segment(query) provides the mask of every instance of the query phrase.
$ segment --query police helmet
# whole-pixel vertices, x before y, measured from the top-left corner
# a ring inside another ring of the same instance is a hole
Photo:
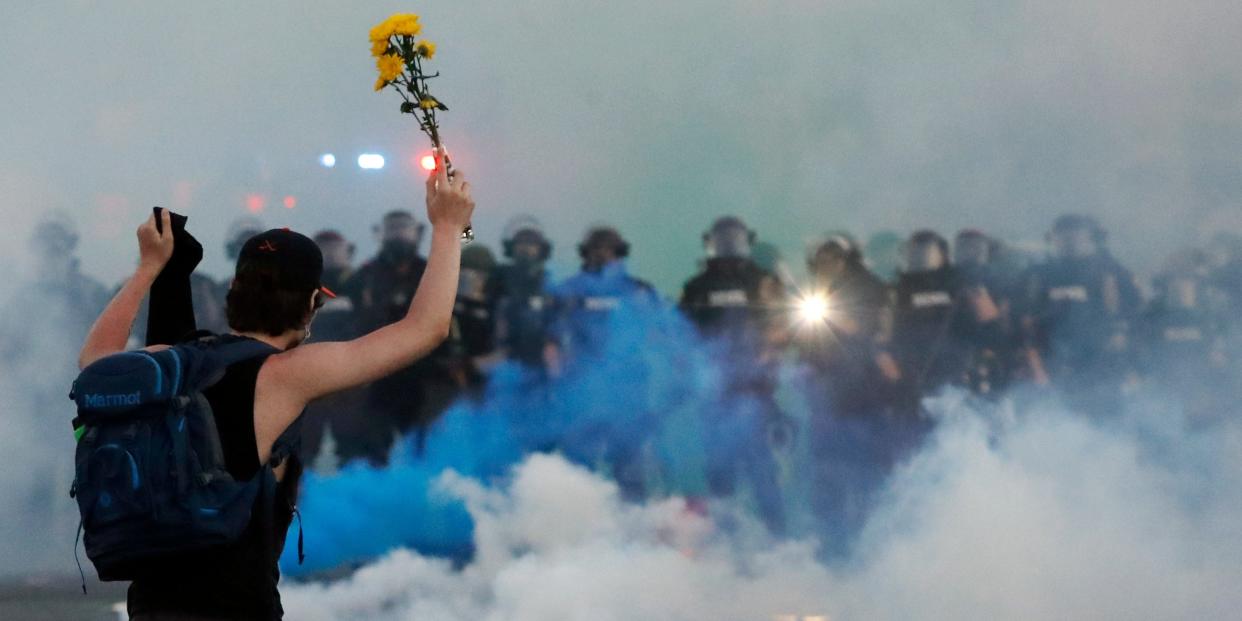
[[[510,259],[514,258],[514,247],[520,243],[536,243],[540,248],[539,261],[545,261],[550,258],[552,251],[552,246],[539,222],[531,216],[519,216],[510,221],[503,230],[502,241],[503,256]]]
[[[618,258],[624,258],[628,256],[630,249],[630,245],[613,226],[599,225],[589,229],[578,247],[579,258],[586,259],[591,249],[603,246],[611,247]]]
[[[904,268],[905,273],[915,273],[940,269],[947,265],[950,258],[949,243],[943,236],[929,229],[914,231],[903,246]],[[928,251],[935,249],[939,255],[939,262],[934,261]]]
[[[756,238],[755,232],[747,227],[745,223],[739,218],[734,216],[726,216],[717,219],[708,230],[702,236],[708,258],[746,258],[750,257]]]

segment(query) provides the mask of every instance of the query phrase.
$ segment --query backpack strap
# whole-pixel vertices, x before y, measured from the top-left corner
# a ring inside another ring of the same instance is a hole
[[[212,350],[218,365],[222,367],[227,367],[243,361],[280,352],[277,348],[258,340],[245,338],[234,341],[214,344]]]

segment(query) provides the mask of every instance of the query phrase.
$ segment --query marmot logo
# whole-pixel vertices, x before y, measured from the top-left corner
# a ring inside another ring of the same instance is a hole
[[[141,393],[137,391],[132,393],[116,394],[88,394],[84,396],[84,400],[86,407],[95,408],[101,408],[127,406],[136,405],[140,403],[141,399]]]

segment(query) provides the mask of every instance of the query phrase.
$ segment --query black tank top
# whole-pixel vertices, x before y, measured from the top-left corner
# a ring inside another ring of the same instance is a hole
[[[283,549],[286,532],[291,522],[301,466],[295,453],[288,458],[284,476],[277,486],[274,502],[260,497],[250,523],[240,540],[229,545],[181,555],[152,564],[150,574],[132,582],[128,592],[128,612],[137,621],[145,616],[173,613],[201,618],[242,619],[282,619],[283,613],[277,586],[280,577],[277,561]],[[254,425],[254,395],[257,376],[265,357],[234,364],[218,383],[204,391],[215,417],[227,469],[236,480],[249,480],[260,472]],[[224,336],[220,339],[237,339],[242,337]],[[287,433],[284,437],[296,437],[296,433]]]

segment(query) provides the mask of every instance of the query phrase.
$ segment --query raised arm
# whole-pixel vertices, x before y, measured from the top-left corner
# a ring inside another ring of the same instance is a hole
[[[173,253],[173,234],[168,210],[162,210],[162,232],[157,229],[154,214],[137,229],[140,254],[140,263],[134,274],[113,298],[93,325],[84,343],[79,356],[79,368],[83,368],[102,357],[124,350],[131,328],[143,299]]]
[[[460,261],[460,232],[470,221],[474,206],[469,185],[458,171],[451,180],[445,173],[441,157],[436,170],[427,180],[427,214],[433,228],[428,264],[406,314],[401,320],[349,341],[303,345],[273,357],[265,364],[264,373],[291,398],[304,403],[331,393],[378,379],[410,364],[432,350],[447,337],[458,284]]]

